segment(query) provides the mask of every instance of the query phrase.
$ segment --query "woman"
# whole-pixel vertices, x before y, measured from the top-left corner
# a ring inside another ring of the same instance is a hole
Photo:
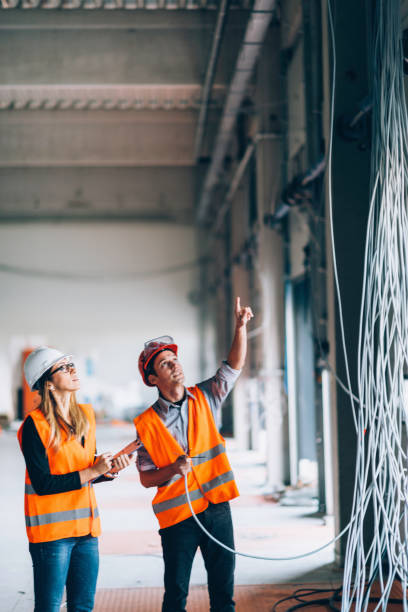
[[[122,455],[113,461],[111,453],[104,453],[95,458],[95,415],[90,405],[77,404],[74,393],[81,387],[78,375],[69,355],[48,347],[40,347],[28,355],[24,365],[24,372],[30,388],[38,390],[41,400],[39,407],[28,414],[17,434],[26,464],[25,493],[25,518],[34,575],[35,612],[59,612],[64,586],[66,586],[68,612],[91,611],[93,607],[99,563],[98,540],[100,533],[100,520],[92,483],[114,478],[104,475],[111,470],[117,472],[133,462],[134,458]]]

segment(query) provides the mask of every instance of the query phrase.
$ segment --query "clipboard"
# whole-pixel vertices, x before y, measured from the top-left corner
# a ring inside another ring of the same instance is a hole
[[[139,439],[135,439],[135,440],[131,442],[115,454],[112,458],[112,460],[116,459],[119,456],[123,454],[132,455],[141,445],[141,443]],[[105,473],[104,475],[106,476],[110,476],[115,473],[112,469],[110,471]]]
[[[119,451],[113,456],[112,460],[116,459],[119,455],[125,454],[132,455],[141,445],[140,439],[136,439],[130,443],[123,448]]]

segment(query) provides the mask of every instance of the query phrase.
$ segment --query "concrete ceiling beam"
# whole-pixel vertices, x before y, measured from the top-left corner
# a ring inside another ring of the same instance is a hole
[[[205,67],[205,62],[202,56],[207,36],[188,33],[182,36],[177,32],[168,31],[159,33],[107,30],[102,36],[100,32],[90,31],[70,31],[62,30],[58,32],[33,30],[28,33],[23,30],[11,32],[7,30],[0,34],[0,53],[2,60],[0,67],[0,82],[4,84],[23,85],[58,84],[71,83],[77,85],[98,85],[102,83],[120,85],[140,83],[145,85],[200,84],[200,76]]]
[[[17,112],[4,110],[0,114],[0,167],[83,166],[194,166],[194,140],[196,120],[196,113],[192,111],[92,111],[38,111],[24,110]]]
[[[55,85],[67,83],[77,85],[99,85],[103,83],[110,85],[201,85],[211,42],[211,36],[207,29],[195,31],[185,30],[134,30],[129,24],[127,30],[107,30],[102,33],[98,30],[28,30],[2,30],[0,36],[0,83],[14,85]],[[220,59],[214,82],[220,86],[228,82],[242,36],[242,30],[237,29],[230,33]]]
[[[198,85],[95,85],[91,86],[79,85],[0,85],[0,109],[62,109],[109,109],[122,110],[135,109],[196,110],[200,107],[202,96],[202,88]],[[218,108],[222,106],[225,94],[225,86],[217,85],[212,90],[210,101],[210,108]]]
[[[0,10],[0,30],[40,30],[98,30],[102,29],[111,30],[169,30],[209,30],[211,35],[216,21],[216,11],[201,11],[141,10],[128,10],[120,9],[112,11],[106,10],[97,11],[84,9],[62,11],[32,10]],[[248,10],[236,10],[231,12],[229,23],[229,28],[242,28],[248,14]],[[140,7],[144,0],[131,0]]]
[[[117,10],[169,10],[173,11],[178,9],[196,11],[199,9],[213,11],[218,8],[218,0],[2,0],[1,10],[16,9],[16,8],[30,10],[37,8],[46,9],[54,8],[55,9],[80,10],[107,9],[108,11]],[[250,0],[233,0],[232,4],[232,8],[237,9],[248,9],[250,5]]]
[[[0,222],[16,220],[28,221],[49,219],[54,220],[62,220],[71,217],[83,219],[108,220],[115,218],[122,220],[164,219],[181,223],[193,223],[192,206],[195,184],[195,172],[193,168],[179,167],[111,168],[75,168],[71,167],[57,168],[0,168]]]

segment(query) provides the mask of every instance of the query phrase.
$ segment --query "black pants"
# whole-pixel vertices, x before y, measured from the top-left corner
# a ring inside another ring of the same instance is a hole
[[[165,592],[163,601],[162,612],[185,612],[191,571],[193,560],[198,547],[200,547],[207,572],[211,612],[234,612],[235,604],[233,600],[235,555],[225,550],[206,536],[196,523],[193,516],[183,521],[172,526],[160,530],[165,568],[164,580],[165,586]],[[234,548],[233,530],[229,502],[225,502],[217,504],[210,504],[208,508],[198,515],[199,520],[210,533],[229,547]]]

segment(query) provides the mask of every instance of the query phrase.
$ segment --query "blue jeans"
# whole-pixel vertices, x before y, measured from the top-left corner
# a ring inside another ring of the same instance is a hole
[[[235,603],[233,599],[234,581],[235,555],[227,551],[214,542],[199,528],[192,516],[172,526],[160,530],[165,568],[164,582],[166,587],[162,607],[162,612],[185,612],[191,571],[194,557],[198,547],[200,547],[207,572],[210,607],[211,612],[235,612]],[[223,502],[218,504],[210,504],[207,509],[199,514],[198,518],[205,528],[216,538],[231,548],[234,548],[233,528],[229,503]]]
[[[41,543],[29,543],[29,549],[33,562],[35,605],[34,612],[59,612],[62,601],[64,586],[66,586],[68,612],[92,612],[94,604],[94,598],[99,565],[98,538],[88,535],[87,536],[67,538]]]

